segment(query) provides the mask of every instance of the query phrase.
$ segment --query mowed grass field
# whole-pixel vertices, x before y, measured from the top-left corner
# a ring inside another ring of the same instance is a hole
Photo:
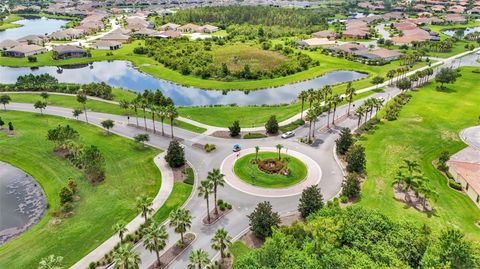
[[[220,66],[225,63],[231,71],[242,71],[245,65],[249,65],[252,71],[259,71],[257,70],[267,71],[275,69],[276,67],[289,60],[287,57],[277,52],[265,50],[244,44],[238,44],[234,45],[229,45],[217,47],[212,51],[214,63]]]
[[[449,90],[443,92],[437,91],[435,82],[426,86],[413,93],[413,97],[409,103],[403,107],[396,121],[382,123],[373,133],[365,136],[361,143],[366,147],[367,163],[367,178],[362,188],[361,199],[357,205],[379,210],[383,213],[395,219],[405,219],[428,225],[436,230],[448,227],[455,227],[464,231],[469,239],[480,240],[480,229],[475,224],[480,218],[480,211],[474,203],[465,194],[455,191],[447,186],[446,179],[433,167],[432,162],[437,159],[441,152],[447,150],[452,155],[467,146],[459,139],[459,132],[464,128],[478,124],[480,96],[478,87],[479,75],[471,72],[475,68],[462,68],[462,76],[454,85],[448,85]],[[430,179],[430,183],[438,193],[438,199],[432,202],[436,212],[430,216],[407,207],[402,203],[394,200],[392,182],[399,167],[404,159],[414,160],[419,163],[421,171]]]
[[[106,135],[102,129],[84,123],[51,116],[42,116],[31,113],[1,110],[0,115],[5,122],[13,122],[17,135],[10,137],[0,131],[0,160],[11,164],[32,175],[39,183],[46,193],[49,206],[46,216],[37,224],[25,233],[0,247],[0,268],[36,268],[41,259],[52,254],[64,257],[64,265],[69,267],[114,234],[111,227],[115,222],[122,220],[129,222],[139,213],[135,206],[135,198],[142,193],[154,197],[158,191],[161,183],[161,174],[152,159],[161,151],[149,147],[139,151],[134,141],[115,135]],[[106,181],[94,186],[85,179],[82,172],[67,161],[53,153],[53,143],[46,140],[46,131],[60,124],[68,124],[79,132],[81,142],[87,145],[96,145],[106,158]],[[75,179],[78,185],[80,200],[74,203],[74,215],[63,219],[59,225],[50,224],[55,212],[60,209],[59,194],[60,189],[65,186],[69,178]],[[158,218],[165,219],[170,209],[182,205],[191,191],[191,186],[177,182],[172,195],[173,199],[169,199],[168,208],[162,208]]]

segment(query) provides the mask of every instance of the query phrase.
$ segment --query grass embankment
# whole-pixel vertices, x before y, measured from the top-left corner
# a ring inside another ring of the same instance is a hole
[[[11,14],[5,18],[0,26],[0,31],[1,31],[12,28],[17,28],[22,26],[21,24],[17,24],[13,22],[23,19],[19,16],[15,14]]]
[[[428,85],[413,93],[413,98],[400,112],[398,120],[381,124],[372,134],[368,134],[361,142],[366,148],[367,161],[367,179],[363,186],[361,199],[358,205],[376,209],[393,218],[403,218],[420,223],[424,223],[435,229],[439,229],[452,226],[459,228],[465,232],[470,239],[480,240],[480,230],[474,223],[480,219],[480,211],[467,196],[448,187],[446,179],[433,167],[432,161],[438,158],[441,152],[446,150],[453,154],[464,148],[465,144],[459,139],[459,132],[464,128],[478,124],[478,106],[480,99],[478,92],[478,74],[472,73],[473,68],[463,68],[461,78],[453,85],[448,85],[449,90],[441,93],[435,89],[435,84]],[[436,211],[432,216],[418,212],[414,209],[405,207],[403,203],[394,200],[392,183],[396,173],[403,159],[415,160],[419,163],[421,171],[430,179],[430,183],[438,193],[438,199],[432,203]]]
[[[0,131],[0,160],[7,162],[32,175],[43,188],[47,196],[49,209],[45,217],[31,229],[14,240],[0,246],[0,268],[36,268],[39,260],[51,254],[62,256],[67,267],[73,264],[108,238],[113,235],[112,225],[119,220],[130,221],[138,214],[135,204],[135,198],[142,193],[152,197],[156,195],[161,183],[161,174],[152,160],[160,151],[149,147],[139,151],[135,142],[117,135],[105,135],[102,129],[83,123],[58,117],[46,116],[30,113],[11,111],[1,111],[0,116],[5,121],[12,121],[15,127],[16,135],[10,138]],[[67,161],[53,153],[53,143],[46,140],[46,131],[60,124],[68,124],[79,132],[82,143],[97,146],[106,158],[106,180],[97,186],[88,183],[81,172]],[[49,224],[54,214],[60,207],[58,194],[69,178],[74,178],[78,184],[80,200],[74,203],[74,215],[65,219],[58,225]],[[189,193],[192,187],[177,182],[167,206],[160,210],[164,213],[159,214],[163,219],[168,209],[182,205]]]
[[[241,179],[251,185],[269,188],[279,188],[293,185],[305,179],[307,172],[305,164],[298,159],[289,155],[281,154],[282,161],[285,162],[285,158],[288,158],[288,167],[291,172],[289,176],[286,176],[278,174],[269,174],[264,172],[259,169],[257,164],[252,163],[256,155],[254,152],[253,154],[249,154],[242,157],[235,162],[234,169],[236,175]],[[272,159],[278,159],[278,153],[270,152],[259,152],[258,156],[259,160]],[[255,179],[251,177],[255,175]]]

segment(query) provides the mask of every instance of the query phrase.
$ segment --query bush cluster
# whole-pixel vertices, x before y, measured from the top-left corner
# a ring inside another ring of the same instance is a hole
[[[411,98],[411,94],[402,93],[393,98],[393,103],[389,105],[386,109],[385,120],[386,118],[389,122],[390,121],[396,120],[401,109]]]

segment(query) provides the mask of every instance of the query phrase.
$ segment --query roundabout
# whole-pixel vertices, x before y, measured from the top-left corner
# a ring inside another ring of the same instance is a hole
[[[258,157],[258,165],[256,162],[256,153],[254,148],[245,149],[237,153],[230,154],[223,160],[220,170],[225,176],[226,182],[232,187],[240,191],[251,195],[265,197],[286,197],[300,194],[306,187],[319,183],[322,176],[321,170],[318,164],[312,159],[304,154],[296,151],[288,150],[288,155],[285,149],[282,149],[281,154],[282,158],[278,161],[278,149],[271,147],[264,147],[260,149]],[[273,172],[266,171],[260,164],[266,162],[265,166],[274,170]]]

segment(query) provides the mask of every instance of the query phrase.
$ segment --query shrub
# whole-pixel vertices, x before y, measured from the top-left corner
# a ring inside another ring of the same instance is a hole
[[[216,145],[214,144],[205,144],[204,149],[207,153],[212,151],[216,149]]]
[[[74,208],[72,203],[70,202],[66,202],[68,203],[63,204],[61,208],[61,211],[65,213],[68,213],[74,210],[72,209]]]
[[[60,192],[59,194],[60,200],[61,205],[63,205],[67,203],[69,203],[73,201],[73,197],[74,193],[73,192],[70,188],[66,187],[63,187]]]
[[[347,199],[349,198],[343,195],[341,196],[340,197],[340,202],[345,203],[347,203],[349,199]]]
[[[230,135],[231,137],[235,137],[239,135],[241,131],[241,128],[238,120],[235,120],[232,125],[233,126],[228,127],[229,129]]]
[[[438,166],[437,166],[439,170],[444,171],[444,172],[448,170],[446,163],[450,158],[449,153],[448,151],[443,151],[440,155],[438,161]]]
[[[317,211],[323,207],[324,206],[323,197],[321,193],[320,188],[316,185],[312,185],[312,186],[305,188],[302,192],[302,193],[301,197],[299,201],[298,210],[301,214],[303,218],[307,217],[311,214]]]
[[[345,155],[350,147],[353,143],[353,138],[351,132],[352,131],[348,128],[342,128],[340,136],[336,141],[336,149],[337,153],[341,155]]]
[[[452,179],[449,179],[448,181],[448,185],[452,188],[456,190],[462,191],[462,187],[460,183],[457,182]]]
[[[248,133],[243,136],[243,139],[256,139],[263,138],[267,137],[267,136],[261,133]]]
[[[179,167],[185,164],[184,150],[180,145],[178,141],[174,140],[170,142],[165,159],[171,168]]]
[[[363,173],[366,165],[366,162],[365,149],[363,146],[359,145],[353,145],[349,150],[347,153],[346,157],[347,165],[347,171],[351,173],[354,172],[359,173]]]
[[[279,129],[278,120],[277,122],[276,116],[272,115],[267,122],[265,126],[266,131],[270,134],[277,134]]]
[[[33,56],[28,56],[28,61],[32,63],[35,62],[37,62],[37,57]]]
[[[342,185],[342,196],[346,197],[350,199],[357,197],[360,193],[360,182],[356,174],[349,174]]]

